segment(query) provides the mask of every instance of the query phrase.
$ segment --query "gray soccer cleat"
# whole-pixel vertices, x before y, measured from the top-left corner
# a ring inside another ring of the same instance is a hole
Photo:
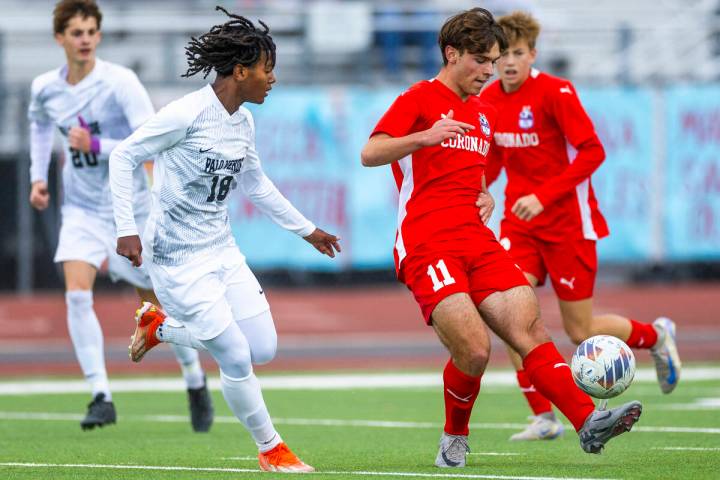
[[[541,416],[531,416],[527,418],[532,421],[523,431],[513,434],[509,439],[513,441],[551,440],[562,436],[564,432],[564,426],[557,418],[545,418]]]
[[[105,393],[98,393],[94,398],[92,402],[88,404],[88,410],[86,416],[81,422],[81,429],[86,430],[92,429],[95,427],[101,427],[105,425],[116,423],[116,414],[113,402],[105,401]]]
[[[674,322],[668,318],[664,317],[659,317],[653,322],[653,326],[657,332],[658,338],[656,345],[651,348],[650,352],[654,360],[655,364],[658,381],[662,392],[666,394],[671,393],[677,385],[680,377],[681,363],[678,353],[676,343],[676,327]]]
[[[209,431],[214,419],[214,410],[211,397],[207,388],[207,380],[202,387],[195,389],[188,388],[188,396],[192,427],[194,431],[203,433]]]
[[[465,467],[466,463],[466,456],[470,451],[468,444],[468,437],[461,435],[453,435],[443,432],[440,440],[438,453],[435,461],[435,465],[442,468],[451,467],[457,467],[455,468]]]
[[[621,434],[631,430],[632,426],[638,421],[642,412],[642,404],[638,401],[633,401],[609,410],[596,410],[592,412],[582,427],[578,432],[581,446],[585,452],[599,454],[610,439]]]

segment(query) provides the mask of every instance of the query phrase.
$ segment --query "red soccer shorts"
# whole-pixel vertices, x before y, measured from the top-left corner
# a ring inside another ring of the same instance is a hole
[[[501,225],[500,244],[507,249],[513,259],[524,272],[531,274],[538,279],[538,286],[543,285],[548,274],[558,298],[565,301],[574,301],[592,298],[597,269],[596,241],[581,239],[571,239],[561,242],[549,242],[540,240],[506,222]]]
[[[487,240],[483,239],[480,243],[467,241],[461,250],[452,248],[442,249],[446,252],[426,253],[407,257],[401,262],[404,282],[414,295],[428,326],[432,323],[431,316],[438,303],[450,295],[461,292],[468,293],[475,305],[479,305],[486,297],[495,292],[507,290],[514,287],[528,285],[527,281],[519,268],[494,238]]]

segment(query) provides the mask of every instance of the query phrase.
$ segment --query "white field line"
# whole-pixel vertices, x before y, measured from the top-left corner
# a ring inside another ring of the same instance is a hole
[[[697,398],[691,403],[669,404],[662,404],[651,407],[654,409],[663,410],[691,410],[695,411],[704,410],[720,410],[720,398]]]
[[[408,429],[442,429],[443,423],[396,421],[363,420],[287,418],[272,418],[273,422],[278,425],[333,427],[387,428]],[[16,412],[0,411],[0,420],[39,421],[81,421],[84,416],[79,414],[36,412]],[[649,433],[680,433],[699,434],[697,433],[720,435],[720,428],[651,426],[634,426],[632,432]],[[120,415],[119,420],[123,421],[177,423],[188,423],[188,417],[180,415]],[[472,423],[468,426],[472,429],[495,430],[515,430],[527,427],[526,423]],[[213,422],[234,424],[238,422],[237,418],[230,416],[216,416]],[[573,427],[569,425],[565,426],[569,429]]]
[[[716,451],[720,452],[720,448],[706,447],[652,447],[653,450],[677,451]]]
[[[131,470],[178,471],[203,472],[252,473],[263,473],[258,469],[202,467],[159,466],[131,465],[71,464],[28,463],[12,462],[1,462],[0,466],[35,468],[59,468]],[[311,473],[306,473],[302,475],[344,475],[367,476],[403,477],[442,478],[487,479],[518,480],[612,480],[612,479],[557,477],[521,476],[499,475],[467,474],[454,474],[407,472],[361,471],[318,471]]]
[[[440,371],[434,373],[399,373],[357,374],[271,375],[259,379],[263,390],[344,390],[348,389],[419,388],[438,387],[442,385],[442,376]],[[0,382],[0,395],[20,395],[78,393],[88,393],[88,386],[84,380],[45,380],[43,381],[24,381]],[[132,379],[112,380],[110,385],[113,392],[185,391],[186,387],[182,378],[140,378]],[[720,380],[720,367],[691,367],[682,370],[682,383],[707,380]],[[492,371],[484,374],[482,382],[484,386],[516,386],[515,371]],[[640,383],[656,383],[655,369],[638,369],[633,382]],[[220,378],[209,378],[210,389],[220,390]]]

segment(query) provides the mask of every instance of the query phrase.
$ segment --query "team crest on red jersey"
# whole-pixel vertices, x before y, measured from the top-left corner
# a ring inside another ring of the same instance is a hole
[[[491,133],[490,125],[486,117],[483,113],[479,113],[479,122],[481,129],[482,133],[487,137],[489,137]]]
[[[534,124],[534,117],[530,105],[525,105],[520,112],[519,117],[519,127],[526,130],[532,128]]]

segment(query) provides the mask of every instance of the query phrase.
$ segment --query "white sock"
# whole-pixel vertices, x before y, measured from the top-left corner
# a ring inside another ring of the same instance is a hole
[[[197,389],[202,387],[205,383],[205,374],[202,368],[197,350],[192,348],[174,344],[170,344],[180,365],[188,389]]]
[[[86,290],[67,291],[65,295],[67,308],[67,320],[69,332],[79,364],[84,375],[91,387],[93,398],[99,393],[105,393],[105,401],[112,401],[104,359],[104,346],[102,330],[93,308],[93,296],[92,291]]]
[[[253,372],[246,377],[237,379],[226,376],[221,370],[221,382],[223,395],[231,410],[251,434],[260,452],[267,452],[283,441],[273,425],[263,399],[259,383]]]
[[[164,321],[157,329],[155,334],[156,338],[162,342],[170,343],[176,345],[193,348],[191,349],[206,351],[206,347],[198,340],[184,327],[177,327],[168,325],[168,321]]]

